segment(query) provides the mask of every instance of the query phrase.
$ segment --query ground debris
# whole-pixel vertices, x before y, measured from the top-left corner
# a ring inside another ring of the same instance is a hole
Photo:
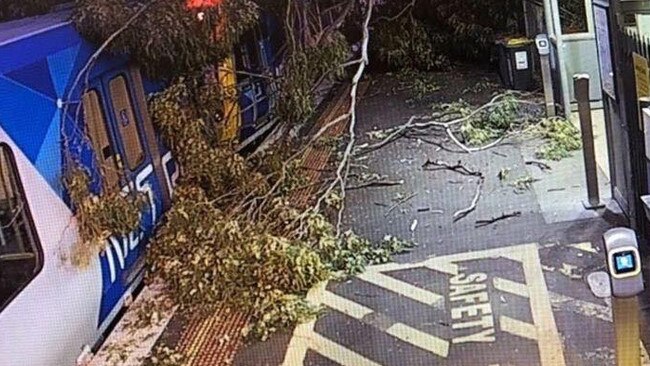
[[[456,222],[467,216],[469,213],[473,212],[476,208],[481,195],[485,179],[482,176],[477,186],[475,194],[470,206],[464,209],[457,211],[453,216],[454,222]]]
[[[505,213],[500,216],[485,220],[476,220],[475,225],[476,228],[478,228],[490,225],[500,221],[505,220],[510,218],[519,217],[522,215],[521,211],[516,211],[511,213],[505,214]]]
[[[582,275],[579,272],[578,267],[570,264],[564,263],[563,263],[561,269],[560,267],[559,272],[568,277],[572,279],[576,279],[577,280],[582,279]]]
[[[478,171],[472,170],[464,166],[460,160],[455,164],[451,164],[447,162],[438,160],[432,161],[428,159],[422,166],[423,170],[433,171],[442,170],[448,170],[456,172],[463,175],[481,177],[482,173]]]
[[[510,168],[502,168],[499,172],[497,176],[498,177],[500,181],[506,181],[511,170]]]
[[[553,169],[547,164],[539,161],[532,160],[530,160],[525,162],[526,165],[536,166],[543,171],[549,171]]]
[[[398,199],[398,201],[392,206],[389,209],[385,214],[384,216],[386,217],[387,216],[395,209],[401,205],[407,202],[416,196],[419,193],[415,192],[404,198]]]
[[[591,364],[597,365],[601,365],[606,366],[615,364],[615,353],[613,349],[609,347],[601,347],[592,352],[588,352],[584,353],[582,358]]]
[[[532,188],[532,183],[539,181],[540,179],[532,177],[531,175],[527,175],[520,177],[513,181],[510,185],[515,188],[516,192],[519,193],[529,190]]]

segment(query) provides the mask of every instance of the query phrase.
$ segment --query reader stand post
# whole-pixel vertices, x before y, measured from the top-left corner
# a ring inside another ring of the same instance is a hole
[[[636,233],[628,228],[621,227],[608,230],[603,236],[607,268],[610,279],[611,289],[613,318],[616,340],[616,366],[641,366],[640,338],[638,296],[644,289],[641,258]]]
[[[628,298],[612,298],[613,321],[615,326],[616,340],[616,366],[641,366],[639,319],[638,301],[636,296]]]

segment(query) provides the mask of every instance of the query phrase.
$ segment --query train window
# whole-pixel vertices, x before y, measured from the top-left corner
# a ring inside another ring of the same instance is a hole
[[[144,159],[144,151],[138,130],[136,116],[126,79],[123,75],[119,75],[110,81],[109,86],[113,108],[120,135],[124,145],[127,164],[130,170],[135,170]]]
[[[97,155],[100,166],[104,179],[104,187],[114,187],[118,185],[119,176],[115,156],[110,137],[108,133],[104,111],[99,94],[96,90],[90,90],[84,94],[82,100],[84,113],[84,117],[88,130],[88,134],[92,144],[93,148]]]
[[[39,245],[36,236],[33,223],[17,172],[15,162],[9,147],[4,144],[0,144],[0,310],[9,303],[40,270],[42,264]]]

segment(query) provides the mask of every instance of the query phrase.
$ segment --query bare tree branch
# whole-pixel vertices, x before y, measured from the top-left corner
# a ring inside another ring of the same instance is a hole
[[[473,212],[476,208],[481,195],[484,183],[484,179],[482,176],[476,188],[475,196],[472,201],[470,206],[464,209],[462,209],[454,213],[453,217],[455,222],[456,222],[467,216],[469,213]]]

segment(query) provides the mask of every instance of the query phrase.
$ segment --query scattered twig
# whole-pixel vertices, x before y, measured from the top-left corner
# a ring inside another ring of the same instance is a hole
[[[498,156],[506,158],[508,157],[508,155],[501,153],[497,151],[492,151],[491,153]]]
[[[465,217],[476,209],[478,202],[480,198],[484,183],[484,179],[482,176],[477,186],[475,195],[470,206],[464,209],[457,211],[453,216],[455,223]]]
[[[555,192],[564,191],[567,189],[563,188],[550,188],[552,189],[548,189],[547,192]]]
[[[525,164],[528,165],[536,166],[543,171],[548,171],[553,169],[547,164],[539,161],[531,160],[530,161],[526,161]]]
[[[433,161],[428,159],[421,167],[425,170],[433,171],[442,170],[450,170],[458,173],[463,175],[472,176],[476,176],[481,177],[482,173],[478,171],[474,171],[469,169],[463,165],[460,159],[457,164],[453,165],[449,163],[442,161],[437,160]],[[428,167],[433,166],[433,169]]]
[[[395,181],[388,180],[384,181],[376,181],[366,182],[358,185],[347,187],[346,186],[346,190],[350,191],[351,190],[360,189],[370,187],[382,187],[395,186],[404,184],[404,180]]]
[[[390,207],[388,211],[386,212],[384,216],[386,217],[395,209],[403,204],[407,202],[416,196],[417,196],[418,193],[416,192],[417,193],[412,193],[412,194],[400,200]]]
[[[501,216],[490,218],[492,219],[484,220],[476,220],[475,225],[476,228],[478,228],[490,225],[500,221],[505,220],[511,218],[518,217],[522,216],[520,211],[517,211],[512,213],[506,214],[502,214]]]

